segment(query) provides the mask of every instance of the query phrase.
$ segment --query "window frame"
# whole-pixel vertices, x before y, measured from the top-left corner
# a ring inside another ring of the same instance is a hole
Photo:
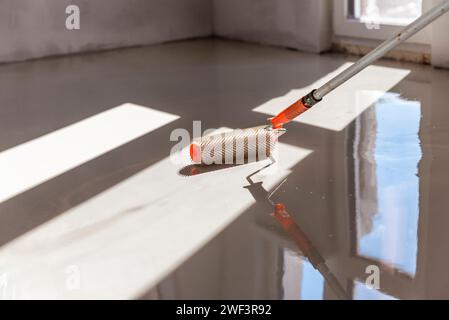
[[[368,28],[366,24],[355,19],[348,18],[349,0],[334,0],[333,21],[334,19],[334,35],[338,36],[363,39],[376,40],[386,40],[404,28],[404,26],[389,24],[381,24],[379,29],[372,28]],[[430,45],[431,37],[432,33],[430,28],[425,28],[406,42],[423,45]],[[432,6],[430,1],[423,0],[423,12],[429,10]]]

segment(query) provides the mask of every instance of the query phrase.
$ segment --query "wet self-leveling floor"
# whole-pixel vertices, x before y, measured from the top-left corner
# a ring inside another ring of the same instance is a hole
[[[317,55],[227,41],[200,40],[100,53],[40,60],[0,66],[0,273],[7,281],[2,298],[202,298],[335,299],[340,288],[353,299],[385,299],[449,298],[449,215],[448,180],[449,146],[449,72],[420,65],[383,61],[375,64],[325,98],[323,102],[287,126],[288,132],[280,138],[278,164],[260,171],[268,162],[203,170],[174,164],[169,153],[176,142],[169,138],[176,128],[192,130],[193,120],[201,120],[202,129],[255,127],[350,64],[353,58],[333,54]],[[298,247],[298,242],[275,217],[266,196],[278,187],[271,200],[284,203],[292,223],[298,227],[325,262],[332,279],[315,270]],[[379,290],[369,290],[365,284],[368,277],[379,270]]]

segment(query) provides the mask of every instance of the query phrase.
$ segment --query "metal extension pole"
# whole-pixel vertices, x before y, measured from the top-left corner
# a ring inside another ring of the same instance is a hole
[[[424,14],[403,30],[393,37],[387,40],[380,45],[340,74],[335,77],[321,87],[313,92],[313,98],[317,101],[319,101],[330,92],[348,80],[374,62],[382,57],[389,51],[405,41],[444,14],[449,11],[449,0],[444,0],[443,2]]]
[[[439,4],[416,20],[393,37],[387,40],[380,45],[351,66],[322,86],[303,97],[281,112],[275,117],[270,119],[272,129],[281,129],[283,125],[291,121],[303,113],[307,111],[313,106],[322,100],[326,95],[374,62],[383,56],[389,51],[405,41],[444,14],[449,11],[449,0],[444,0]]]

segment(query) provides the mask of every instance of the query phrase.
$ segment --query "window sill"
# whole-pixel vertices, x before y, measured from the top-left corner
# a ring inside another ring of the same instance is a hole
[[[394,50],[386,54],[384,58],[405,62],[410,62],[422,64],[431,64],[431,50],[430,45],[410,43],[403,43]],[[336,52],[340,52],[352,55],[363,56],[380,44],[381,40],[366,39],[351,37],[334,36],[332,50]]]

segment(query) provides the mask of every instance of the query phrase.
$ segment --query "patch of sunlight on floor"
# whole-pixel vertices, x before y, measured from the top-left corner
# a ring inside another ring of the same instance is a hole
[[[167,124],[179,118],[179,116],[167,113],[150,108],[128,103],[126,103],[35,139],[19,145],[0,153],[0,203],[43,183],[76,167]]]

